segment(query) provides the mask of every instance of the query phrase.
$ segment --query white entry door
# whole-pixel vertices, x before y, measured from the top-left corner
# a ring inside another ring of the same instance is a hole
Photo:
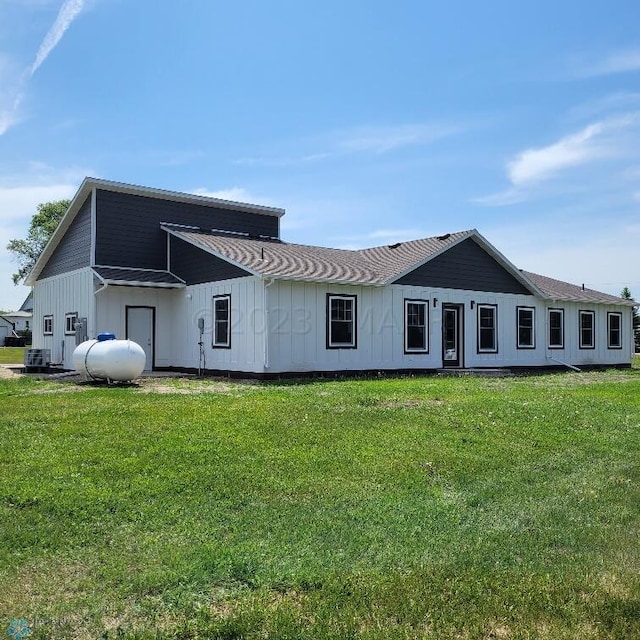
[[[140,345],[144,350],[146,357],[145,371],[152,371],[154,364],[154,341],[155,307],[140,307],[128,306],[126,309],[126,330],[127,338]]]

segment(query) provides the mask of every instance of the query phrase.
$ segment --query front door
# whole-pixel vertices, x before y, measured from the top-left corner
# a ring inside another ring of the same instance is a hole
[[[145,371],[151,371],[154,366],[154,339],[155,317],[155,307],[150,307],[126,306],[126,337],[141,346],[145,352],[146,358]]]
[[[461,338],[462,317],[463,309],[462,305],[450,304],[443,304],[442,313],[442,331],[443,367],[460,367],[463,363],[463,358]]]

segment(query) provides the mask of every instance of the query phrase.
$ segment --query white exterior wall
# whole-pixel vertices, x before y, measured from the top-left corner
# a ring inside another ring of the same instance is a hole
[[[206,284],[192,285],[178,293],[173,311],[173,323],[178,329],[173,334],[173,366],[191,368],[201,367],[206,369],[252,373],[264,372],[266,315],[264,308],[264,282],[257,277],[247,277]],[[216,348],[212,347],[213,329],[213,297],[220,295],[231,295],[231,348]],[[200,362],[198,318],[204,318],[204,362]]]
[[[75,335],[65,335],[65,314],[76,312],[79,318],[86,317],[88,321],[89,335],[92,335],[91,327],[94,319],[93,292],[93,276],[89,267],[49,278],[36,282],[34,289],[34,305],[32,327],[32,348],[45,348],[51,350],[51,362],[59,364],[65,368],[72,369],[72,355],[76,345]],[[43,335],[43,317],[49,315],[53,316],[53,335]]]
[[[395,285],[384,287],[337,285],[283,281],[277,281],[268,289],[267,298],[269,322],[269,335],[267,372],[408,369],[437,369],[442,367],[442,306],[444,302],[464,305],[463,335],[464,341],[462,367],[525,367],[558,365],[549,356],[573,365],[630,364],[633,351],[630,308],[607,305],[546,301],[527,295],[501,294]],[[327,349],[327,294],[357,295],[357,349]],[[404,352],[404,299],[429,300],[429,353],[408,354]],[[497,305],[497,353],[477,353],[477,307],[480,303]],[[535,349],[517,349],[517,319],[516,310],[518,306],[535,308]],[[565,349],[548,350],[547,308],[564,308]],[[595,349],[578,349],[578,310],[595,310]],[[608,311],[622,312],[623,349],[608,349],[607,316]]]
[[[183,291],[167,288],[157,288],[122,286],[115,286],[111,285],[95,294],[96,310],[96,321],[94,330],[89,329],[89,336],[93,337],[102,332],[110,332],[115,334],[118,339],[126,339],[126,310],[127,306],[138,307],[151,307],[155,309],[154,348],[155,367],[163,367],[176,366],[173,361],[174,351],[174,341],[180,328],[173,325],[174,309]]]

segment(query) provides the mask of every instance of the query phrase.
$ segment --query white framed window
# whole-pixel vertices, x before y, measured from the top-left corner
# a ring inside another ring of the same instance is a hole
[[[215,348],[231,348],[231,298],[228,294],[226,295],[213,296],[213,337],[212,346]]]
[[[622,314],[618,312],[608,312],[607,317],[608,349],[622,349]]]
[[[517,349],[531,349],[535,348],[535,308],[531,307],[517,307]]]
[[[595,349],[595,311],[579,310],[579,349]]]
[[[352,296],[327,294],[327,348],[357,348],[356,335],[356,312],[357,300],[356,296]]]
[[[428,301],[420,300],[413,300],[405,299],[405,324],[404,339],[405,353],[428,353],[429,346],[428,341],[428,313],[429,305]]]
[[[72,313],[65,313],[65,335],[70,335],[75,334],[75,326],[78,316],[77,311]]]
[[[497,338],[497,305],[479,304],[477,307],[477,343],[478,353],[497,353],[498,349]]]
[[[53,315],[44,315],[43,318],[43,335],[53,335]]]
[[[548,309],[548,349],[564,349],[564,309]]]

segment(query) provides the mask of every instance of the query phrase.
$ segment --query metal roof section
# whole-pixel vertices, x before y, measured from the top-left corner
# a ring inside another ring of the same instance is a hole
[[[182,288],[186,286],[184,281],[168,271],[159,271],[117,267],[96,266],[92,268],[93,271],[103,283],[110,285],[139,286],[144,287],[169,288]]]

